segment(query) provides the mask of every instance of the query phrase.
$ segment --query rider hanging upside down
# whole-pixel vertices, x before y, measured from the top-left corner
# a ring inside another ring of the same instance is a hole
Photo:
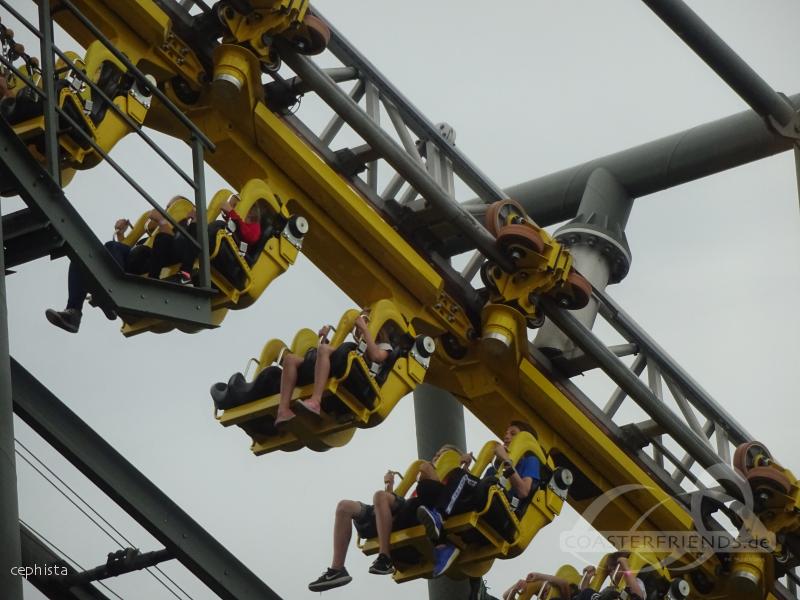
[[[319,330],[320,342],[316,350],[316,357],[314,361],[314,382],[312,394],[308,399],[299,401],[303,407],[316,415],[320,415],[322,396],[331,371],[331,356],[342,346],[334,347],[328,343],[327,337],[332,327],[326,325]],[[289,421],[296,416],[290,407],[293,392],[297,384],[299,367],[311,356],[302,357],[295,354],[288,354],[283,359],[283,369],[281,379],[279,407],[276,414],[275,425]],[[391,354],[393,347],[387,340],[387,335],[381,331],[378,335],[378,340],[374,340],[367,327],[368,309],[356,318],[354,335],[357,341],[362,341],[366,346],[365,357],[373,366],[382,364]]]

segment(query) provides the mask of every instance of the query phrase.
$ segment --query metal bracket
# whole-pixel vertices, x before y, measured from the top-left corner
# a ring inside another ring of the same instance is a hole
[[[291,243],[295,248],[299,250],[302,248],[303,238],[293,235],[288,225],[281,231],[281,236]]]
[[[411,351],[409,352],[409,356],[417,362],[427,370],[429,366],[430,362],[430,357],[424,357],[418,353],[415,347],[412,347]]]
[[[793,119],[784,125],[780,124],[772,115],[768,115],[766,118],[767,123],[774,132],[783,137],[794,141],[795,142],[800,142],[800,111],[795,113],[795,114]]]
[[[548,481],[547,488],[554,492],[560,499],[566,501],[568,496],[568,488],[563,488],[558,485],[555,481],[555,476],[551,476],[550,480]]]

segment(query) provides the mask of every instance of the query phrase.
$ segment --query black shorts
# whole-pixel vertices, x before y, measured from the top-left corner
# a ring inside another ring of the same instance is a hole
[[[344,342],[330,356],[331,365],[330,377],[339,378],[345,373],[349,353],[358,346],[353,342]],[[304,357],[303,362],[299,365],[297,373],[297,386],[303,386],[313,382],[317,352],[317,348],[311,348],[306,353]]]

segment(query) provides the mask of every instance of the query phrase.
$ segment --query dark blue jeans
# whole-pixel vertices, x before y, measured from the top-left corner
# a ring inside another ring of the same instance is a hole
[[[140,245],[132,247],[116,241],[109,241],[104,245],[114,259],[126,272],[139,275],[149,273],[152,260],[151,259],[152,250],[148,247]],[[81,310],[87,294],[89,290],[86,282],[86,278],[82,268],[71,261],[68,271],[68,297],[67,308]]]

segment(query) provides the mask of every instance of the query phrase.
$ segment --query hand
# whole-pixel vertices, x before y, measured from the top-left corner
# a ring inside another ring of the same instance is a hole
[[[195,221],[197,218],[196,209],[193,208],[188,214],[186,218],[192,220],[190,221]]]
[[[584,575],[588,575],[592,578],[596,573],[596,569],[593,565],[589,565],[585,567],[584,566],[583,571],[582,571]]]
[[[541,574],[540,574],[536,572],[532,572],[527,575],[527,576],[525,580],[527,582],[533,582],[537,580],[537,579],[541,579]]]
[[[357,329],[363,334],[368,328],[366,321],[363,315],[359,315],[356,319],[353,326]]]
[[[114,230],[117,232],[122,233],[129,227],[130,223],[128,219],[118,219],[114,225]]]
[[[395,473],[394,471],[390,470],[388,470],[386,474],[384,476],[384,484],[388,486],[389,485],[394,483]]]
[[[229,200],[225,200],[220,206],[220,209],[222,213],[226,215],[231,211],[232,211],[234,207],[233,206]]]
[[[498,442],[495,447],[495,456],[499,459],[503,461],[509,461],[510,457],[507,450],[503,444]]]
[[[330,325],[324,325],[318,332],[318,336],[321,338],[326,338],[331,329]]]
[[[459,462],[460,466],[467,467],[474,461],[474,455],[470,452],[461,455]]]

